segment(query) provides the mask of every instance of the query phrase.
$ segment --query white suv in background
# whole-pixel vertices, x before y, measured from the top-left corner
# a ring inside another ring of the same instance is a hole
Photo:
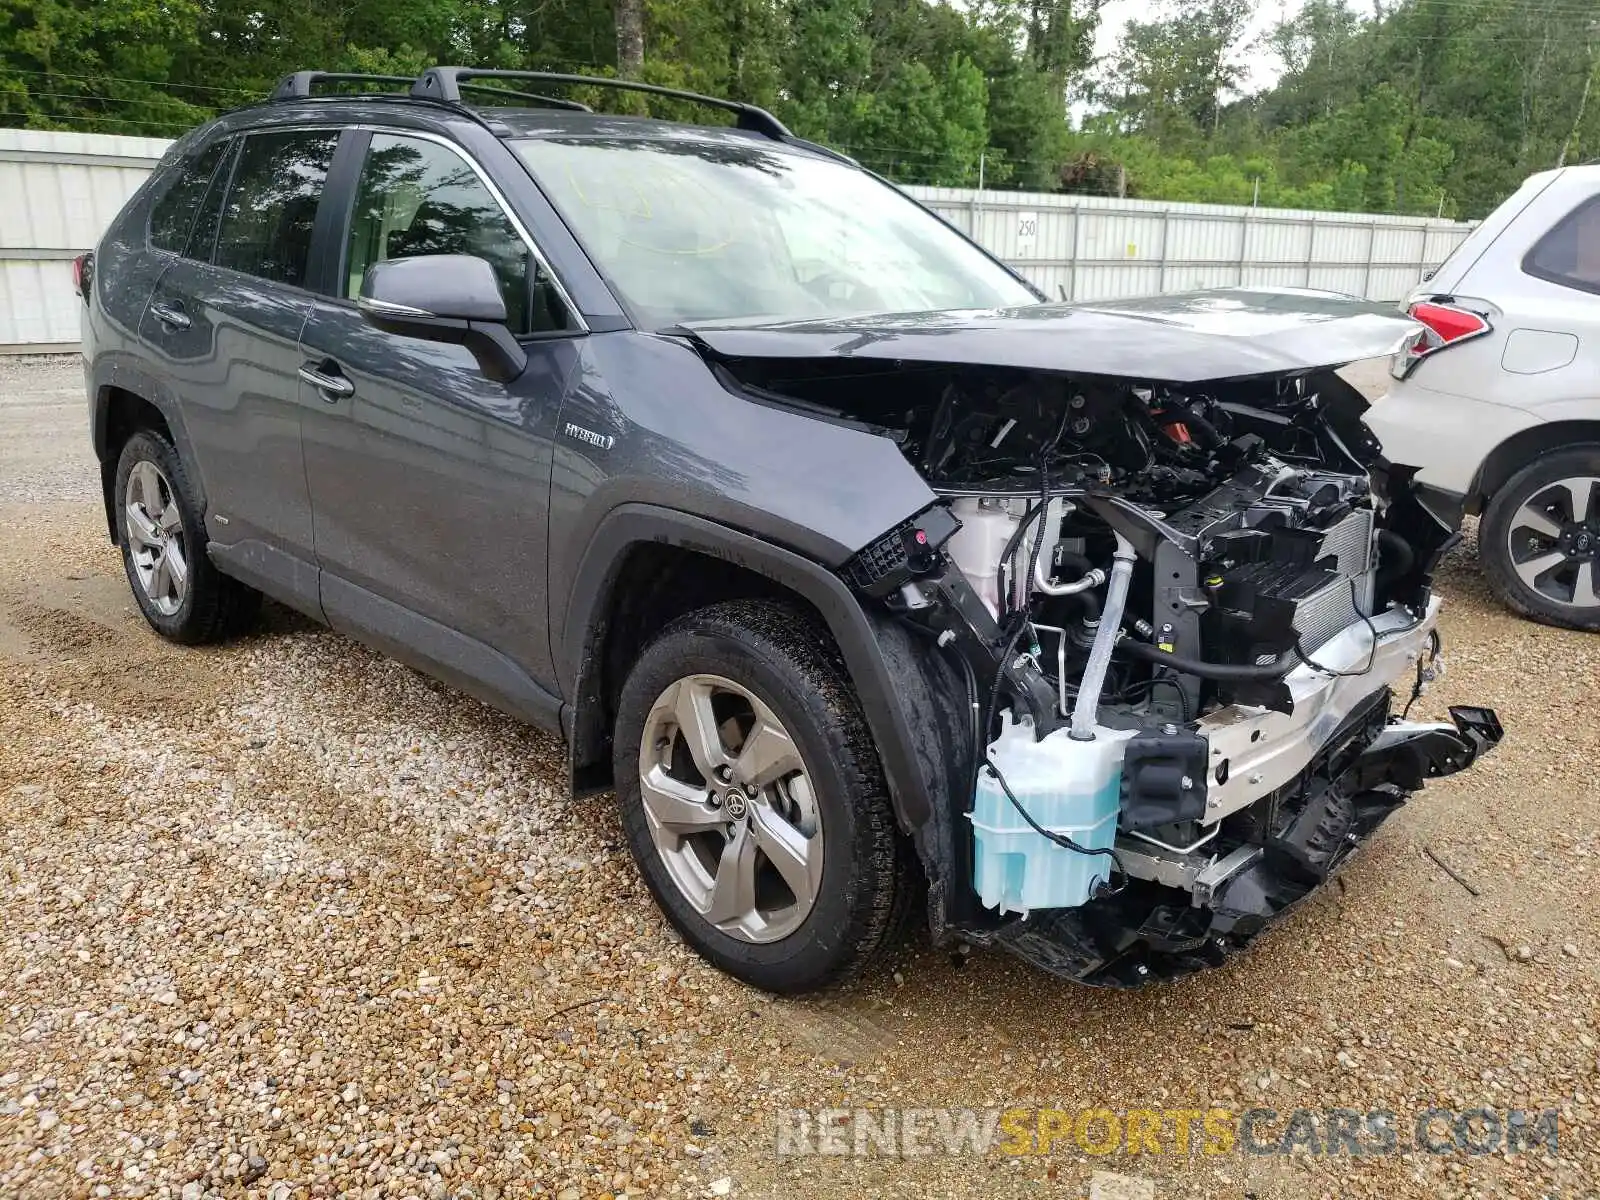
[[[1392,462],[1420,467],[1416,480],[1425,502],[1453,525],[1462,511],[1481,514],[1478,553],[1491,586],[1510,608],[1545,623],[1600,631],[1600,165],[1572,167],[1534,175],[1487,219],[1405,303],[1424,328],[1394,357],[1392,389],[1366,417]]]

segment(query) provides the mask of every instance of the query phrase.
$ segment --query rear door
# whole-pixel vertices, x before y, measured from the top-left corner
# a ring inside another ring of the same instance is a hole
[[[187,251],[190,234],[219,173],[224,173],[234,143],[227,136],[193,137],[181,139],[150,183],[150,193],[142,205],[134,203],[119,216],[96,249],[94,265],[103,286],[95,290],[103,308],[104,321],[94,319],[92,304],[85,304],[84,336],[85,354],[131,352],[138,357],[135,341],[155,282]]]
[[[178,398],[207,498],[207,530],[212,552],[226,570],[307,611],[318,613],[313,527],[300,433],[299,333],[311,309],[311,248],[318,210],[340,135],[336,128],[260,130],[240,135],[212,182],[210,196],[185,240],[185,252],[161,275],[143,315],[140,338],[154,351]]]
[[[520,224],[511,216],[486,174],[463,149],[439,135],[399,131],[354,133],[349,156],[360,164],[351,173],[337,264],[301,335],[301,406],[305,416],[305,451],[325,609],[329,621],[527,719],[548,723],[555,713],[547,618],[548,502],[553,441],[562,398],[579,359],[575,339],[584,329]],[[366,324],[354,305],[367,267],[385,258],[467,253],[486,259],[497,273],[510,321],[530,357],[526,372],[509,386],[489,380],[464,348],[385,333]]]

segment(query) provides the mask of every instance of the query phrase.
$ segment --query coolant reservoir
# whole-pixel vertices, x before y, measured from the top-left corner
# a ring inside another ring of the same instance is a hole
[[[1000,595],[999,573],[1001,555],[1023,516],[1036,501],[1035,497],[1021,495],[1005,497],[959,497],[951,503],[951,511],[963,524],[947,543],[945,549],[993,615],[998,615]],[[1022,581],[1038,530],[1031,525],[1027,533],[1019,542],[1010,565],[1012,581],[1019,591],[1013,598],[1014,603],[1022,602],[1026,590]],[[1047,511],[1041,553],[1047,568],[1052,548],[1059,537],[1066,501],[1059,497],[1052,500]]]
[[[1036,742],[1031,718],[1014,719],[1006,712],[999,737],[989,747],[990,761],[999,767],[1017,800],[1038,824],[1089,849],[1112,848],[1116,834],[1124,744],[1134,732],[1096,727],[1094,741],[1072,741],[1065,726]],[[971,818],[974,831],[974,886],[986,906],[1004,913],[1077,906],[1089,899],[1098,884],[1108,879],[1112,860],[1107,855],[1086,855],[1051,842],[1030,827],[989,772],[981,769]]]

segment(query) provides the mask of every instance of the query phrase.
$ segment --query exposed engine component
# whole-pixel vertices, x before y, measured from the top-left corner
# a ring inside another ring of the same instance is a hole
[[[1128,984],[1182,973],[1221,957],[1318,884],[1425,777],[1459,770],[1500,738],[1492,713],[1443,726],[1390,721],[1388,689],[1414,669],[1419,690],[1437,644],[1428,574],[1452,536],[1388,470],[1359,418],[1365,402],[1329,370],[1180,386],[1037,371],[936,364],[756,360],[738,363],[740,383],[868,426],[894,439],[940,499],[911,522],[886,534],[848,564],[851,581],[960,662],[977,745],[967,803],[952,843],[970,862],[971,898],[948,903],[966,938],[1001,942],[1048,969],[1090,981]]]
[[[1020,536],[1022,520],[1038,502],[1037,498],[986,495],[955,497],[948,508],[962,526],[944,548],[997,618],[1002,610],[1025,606],[1034,591],[1055,595],[1064,594],[1063,585],[1049,577],[1060,564],[1061,525],[1069,504],[1064,498],[1052,499],[1046,512],[1041,545],[1050,547],[1050,555],[1031,562],[1028,539]]]

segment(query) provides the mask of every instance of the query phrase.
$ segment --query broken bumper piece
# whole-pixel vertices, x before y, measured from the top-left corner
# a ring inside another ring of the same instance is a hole
[[[1223,824],[1225,846],[1204,860],[1155,852],[1139,865],[1147,878],[1132,878],[1125,887],[1074,908],[1035,912],[994,932],[993,941],[1048,972],[1088,984],[1125,987],[1178,978],[1222,963],[1327,881],[1426,780],[1463,770],[1499,742],[1503,731],[1492,709],[1451,708],[1452,724],[1389,722],[1389,695],[1385,689],[1356,711],[1305,770],[1270,796],[1270,801]]]

